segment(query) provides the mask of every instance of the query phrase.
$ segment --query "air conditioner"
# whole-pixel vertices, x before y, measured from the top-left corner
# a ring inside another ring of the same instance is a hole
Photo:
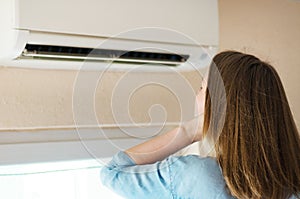
[[[151,1],[141,0],[89,0],[85,1],[75,0],[0,0],[0,7],[0,66],[8,66],[49,69],[80,69],[85,62],[96,69],[101,69],[111,63],[112,68],[125,69],[139,65],[155,70],[159,69],[163,66],[173,67],[179,70],[190,70],[196,67],[206,66],[216,52],[218,45],[218,15],[217,0],[195,0],[183,1],[166,0],[162,1],[156,0]]]

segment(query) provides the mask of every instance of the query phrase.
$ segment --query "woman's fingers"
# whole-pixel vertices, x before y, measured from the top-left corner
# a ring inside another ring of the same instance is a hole
[[[189,121],[184,123],[182,126],[184,130],[184,131],[192,141],[192,142],[196,142],[201,140],[202,138],[203,121],[204,119],[203,114],[201,114],[199,115],[193,119]]]

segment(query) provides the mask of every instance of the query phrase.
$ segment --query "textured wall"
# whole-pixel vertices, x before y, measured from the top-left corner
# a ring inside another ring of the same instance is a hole
[[[74,111],[80,114],[76,121],[81,125],[93,125],[93,117],[98,119],[101,124],[108,125],[115,123],[112,112],[112,94],[117,94],[121,92],[121,97],[115,96],[114,107],[128,100],[128,114],[125,108],[122,113],[115,113],[123,115],[130,114],[133,122],[144,123],[150,122],[150,115],[165,116],[161,109],[153,108],[152,113],[150,108],[152,105],[161,104],[165,109],[168,122],[176,122],[180,120],[180,104],[173,93],[168,89],[176,86],[175,82],[181,77],[187,81],[187,87],[190,82],[192,90],[198,87],[201,77],[199,74],[191,73],[177,74],[179,73],[130,73],[124,78],[125,73],[119,72],[107,72],[100,78],[101,82],[96,86],[95,98],[90,97],[87,93],[93,85],[86,84],[76,85],[77,71],[60,71],[7,68],[2,67],[0,70],[0,77],[1,81],[0,88],[1,97],[0,106],[0,128],[3,130],[29,128],[40,128],[44,129],[51,128],[66,128],[74,126],[72,100],[73,92],[74,88],[79,87],[80,91],[80,100],[75,101],[78,108]],[[122,91],[113,90],[118,86],[131,84],[135,84],[136,89],[130,97],[123,97]],[[95,99],[95,108],[96,118],[88,112],[88,105],[92,99]],[[153,83],[151,83],[151,80],[158,82],[159,78],[173,84],[167,88]],[[91,79],[98,76],[100,73],[85,72],[85,78]],[[139,84],[134,82],[138,80],[149,84],[139,88]],[[191,104],[189,109],[193,111],[193,104]],[[163,117],[157,122],[164,121]],[[117,111],[124,107],[117,107]]]
[[[280,75],[287,93],[290,104],[295,117],[296,122],[300,128],[300,55],[299,57],[300,49],[300,1],[294,0],[220,0],[219,3],[220,31],[220,50],[231,49],[240,50],[248,53],[252,53],[272,64],[276,68]]]

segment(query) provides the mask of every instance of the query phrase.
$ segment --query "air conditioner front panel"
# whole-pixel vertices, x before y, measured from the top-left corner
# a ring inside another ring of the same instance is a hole
[[[20,29],[48,32],[63,33],[81,35],[87,35],[101,37],[108,37],[115,36],[119,38],[178,43],[186,43],[187,41],[175,36],[157,32],[147,37],[141,34],[135,34],[132,30],[145,27],[160,27],[180,32],[194,39],[198,44],[205,45],[218,45],[218,17],[217,0],[201,0],[179,1],[167,0],[163,1],[155,0],[151,1],[141,0],[128,0],[124,1],[114,0],[89,0],[85,1],[75,0],[53,0],[49,1],[31,0],[16,0],[18,6],[16,11],[18,19],[15,28]],[[130,34],[123,34],[129,30]]]

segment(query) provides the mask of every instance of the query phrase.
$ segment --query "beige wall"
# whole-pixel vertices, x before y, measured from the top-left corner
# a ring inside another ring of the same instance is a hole
[[[300,126],[300,1],[294,0],[219,0],[220,34],[220,50],[233,49],[245,52],[255,54],[263,60],[270,62],[277,70],[282,80],[287,93],[291,108],[299,128]]]
[[[287,92],[296,121],[300,125],[300,55],[300,2],[291,0],[220,0],[220,44],[221,50],[228,49],[235,49],[254,54],[272,63],[278,71],[282,79]],[[0,105],[0,129],[5,130],[20,128],[49,128],[67,126],[71,127],[74,125],[72,107],[72,98],[73,86],[77,73],[74,71],[56,71],[21,69],[0,67],[0,78],[1,82],[0,87],[1,98]],[[168,121],[176,121],[180,116],[179,112],[180,107],[174,96],[168,91],[158,86],[147,87],[137,92],[133,97],[130,103],[130,112],[134,120],[138,122],[149,122],[148,108],[152,105],[159,102],[165,106],[168,116]],[[112,72],[107,74],[102,85],[97,88],[96,98],[99,103],[96,107],[98,116],[103,123],[109,124],[114,122],[110,107],[110,97],[114,86],[123,74]],[[183,74],[191,84],[195,90],[200,83],[200,76],[192,73]],[[174,74],[151,73],[147,76],[156,76],[166,79],[170,79],[174,78]],[[137,78],[146,77],[146,74],[132,74],[132,78]]]
[[[150,117],[151,113],[154,119],[164,115],[161,111],[156,108],[149,112],[151,105],[160,104],[165,108],[168,122],[176,122],[180,120],[180,112],[182,104],[179,103],[175,96],[169,89],[175,88],[178,78],[183,77],[186,81],[186,86],[194,90],[200,82],[201,76],[193,73],[163,73],[159,72],[153,73],[128,73],[127,80],[120,82],[125,74],[122,72],[107,72],[102,75],[101,80],[96,89],[95,96],[95,110],[97,117],[94,116],[92,111],[88,111],[89,100],[93,100],[94,98],[89,96],[87,92],[92,85],[86,85],[80,93],[80,101],[75,101],[78,107],[75,111],[72,102],[77,73],[76,71],[64,71],[40,70],[0,67],[0,77],[1,81],[0,88],[1,97],[0,106],[0,131],[30,129],[73,128],[75,124],[73,116],[74,111],[80,114],[77,114],[76,124],[83,125],[96,125],[98,118],[99,124],[108,125],[114,124],[115,122],[112,112],[112,108],[111,101],[113,94],[117,94],[121,92],[114,90],[116,86],[128,85],[137,80],[150,84],[139,88],[140,84],[135,84],[136,91],[132,90],[133,94],[128,98],[123,95],[119,98],[115,98],[118,102],[113,106],[118,106],[122,103],[129,100],[128,108],[131,119],[135,122],[140,123],[147,123],[151,121]],[[100,74],[97,72],[83,72],[84,76],[91,79]],[[166,87],[151,83],[152,80],[159,83],[159,80],[166,80]],[[127,109],[120,113],[128,116]],[[192,104],[190,111],[191,115],[194,110]],[[164,117],[156,121],[159,122],[164,121]],[[184,93],[186,88],[181,89]],[[168,87],[168,83],[173,84]],[[122,107],[117,108],[119,111]]]

